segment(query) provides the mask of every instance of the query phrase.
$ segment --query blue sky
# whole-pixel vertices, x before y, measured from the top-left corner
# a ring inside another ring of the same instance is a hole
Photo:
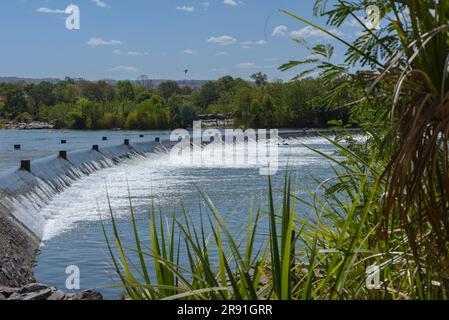
[[[184,79],[183,69],[189,69],[188,79],[215,79],[223,75],[230,75],[247,79],[254,72],[261,71],[268,74],[270,79],[279,78],[287,80],[293,76],[294,72],[279,72],[276,67],[292,59],[302,59],[309,55],[308,51],[292,41],[292,36],[299,35],[312,43],[333,41],[276,10],[285,9],[324,25],[324,21],[312,17],[313,0],[94,0],[2,0],[0,4],[0,76],[41,77],[81,77],[92,80],[105,79],[135,79],[143,73],[151,78],[170,79]],[[78,5],[81,12],[81,29],[69,31],[65,27],[66,14],[60,13],[70,4]],[[349,22],[337,32],[350,39],[357,30]],[[343,57],[342,49],[337,47],[337,60]]]

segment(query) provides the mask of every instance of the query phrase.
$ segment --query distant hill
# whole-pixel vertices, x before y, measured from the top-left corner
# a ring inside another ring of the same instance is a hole
[[[47,78],[37,79],[29,78],[11,77],[0,77],[0,82],[7,83],[38,83],[46,81],[48,82],[55,83],[59,81],[60,81],[60,79],[52,78]]]
[[[26,84],[33,83],[35,84],[46,81],[48,82],[55,83],[61,81],[61,79],[53,78],[49,78],[35,79],[31,78],[9,77],[0,77],[0,82],[9,83]],[[179,86],[185,87],[186,86],[194,88],[199,88],[203,86],[208,80],[175,80]],[[151,85],[152,88],[157,88],[163,82],[168,80],[160,79],[150,79],[146,81],[148,81]],[[102,80],[110,84],[114,84],[118,82],[117,80],[109,79]],[[84,79],[74,78],[75,81],[79,81]],[[138,82],[138,80],[134,80],[133,82]]]

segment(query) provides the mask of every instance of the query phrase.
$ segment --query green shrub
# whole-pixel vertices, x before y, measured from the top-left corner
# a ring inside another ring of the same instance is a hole
[[[23,112],[25,113],[21,113],[16,119],[17,123],[18,122],[28,123],[32,121],[33,119],[32,115],[31,115],[27,112]]]
[[[125,117],[121,114],[117,112],[112,112],[114,113],[105,113],[103,117],[99,119],[97,123],[97,127],[100,129],[106,129],[123,128],[125,127],[126,121]]]

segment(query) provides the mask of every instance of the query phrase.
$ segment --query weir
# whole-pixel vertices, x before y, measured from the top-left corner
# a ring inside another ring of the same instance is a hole
[[[50,202],[55,194],[61,192],[77,180],[99,170],[119,164],[122,160],[138,155],[143,155],[159,150],[169,149],[176,143],[168,141],[138,142],[131,144],[127,138],[122,145],[106,147],[93,146],[90,150],[84,150],[72,152],[68,152],[61,150],[58,154],[32,162],[25,160],[17,168],[9,170],[0,174],[0,286],[19,287],[33,281],[31,266],[35,253],[39,247],[43,233],[44,218],[34,213]]]
[[[147,141],[131,142],[126,138],[121,145],[105,147],[94,145],[89,149],[79,151],[69,152],[62,150],[57,154],[32,162],[25,160],[15,168],[0,174],[0,286],[20,287],[33,281],[32,265],[35,254],[40,245],[43,234],[44,218],[36,213],[51,201],[56,194],[71,186],[75,181],[102,169],[111,167],[118,164],[125,159],[138,155],[144,155],[161,150],[169,150],[178,143],[157,138],[153,141]],[[279,137],[283,139],[335,134],[335,131],[321,130],[305,130],[301,131],[285,131],[279,133]],[[266,137],[257,137],[262,140]]]

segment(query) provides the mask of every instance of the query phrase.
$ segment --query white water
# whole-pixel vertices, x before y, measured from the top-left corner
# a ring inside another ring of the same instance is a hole
[[[251,161],[247,164],[239,163],[219,163],[211,161],[202,162],[181,161],[177,158],[170,157],[169,153],[153,153],[143,157],[137,157],[124,161],[121,165],[101,170],[74,182],[64,191],[55,195],[52,199],[40,209],[32,209],[36,214],[44,218],[43,240],[47,241],[76,227],[79,222],[94,221],[99,221],[102,217],[108,219],[108,195],[113,209],[114,215],[120,218],[129,216],[129,200],[127,186],[129,184],[129,193],[132,198],[133,206],[150,205],[150,199],[157,205],[164,204],[169,195],[175,195],[185,189],[192,188],[192,183],[198,182],[205,177],[197,174],[196,170],[214,170],[216,175],[220,175],[220,169],[233,168],[258,169],[259,165]],[[295,169],[315,163],[323,163],[324,159],[309,149],[303,146],[302,142],[309,145],[330,146],[329,142],[322,138],[303,138],[296,140],[288,140],[288,145],[280,145],[279,150],[279,167]],[[248,155],[255,155],[256,143],[252,142],[249,146]],[[206,194],[209,190],[203,190]],[[330,149],[324,152],[331,152]]]
[[[196,188],[206,192],[233,234],[239,237],[246,228],[249,213],[260,209],[262,213],[259,228],[261,235],[269,228],[264,213],[268,205],[267,192],[267,178],[259,174],[259,166],[253,163],[231,166],[227,163],[212,163],[182,162],[162,153],[126,160],[119,165],[101,170],[73,182],[71,186],[61,193],[53,194],[52,199],[35,213],[44,217],[44,241],[34,271],[38,281],[60,288],[64,288],[67,275],[65,271],[68,265],[77,265],[81,271],[81,289],[93,288],[101,292],[108,298],[115,299],[120,295],[120,289],[108,287],[120,283],[111,265],[100,223],[100,213],[105,219],[109,213],[106,195],[106,185],[109,193],[114,214],[119,220],[119,231],[125,248],[134,248],[133,226],[130,221],[127,185],[128,180],[133,206],[138,220],[137,227],[143,244],[147,245],[151,243],[148,221],[152,201],[154,201],[156,210],[167,216],[172,213],[182,215],[180,204],[182,202],[191,219],[189,223],[195,228],[207,223],[208,211]],[[294,178],[295,193],[308,200],[308,192],[316,189],[316,183],[312,177],[322,181],[334,175],[329,163],[321,156],[302,145],[304,143],[325,153],[332,153],[336,148],[323,138],[302,138],[294,141],[287,141],[288,145],[281,144],[279,152],[279,171],[272,179],[275,207],[281,206],[282,200],[282,191],[286,166]],[[310,212],[306,206],[297,202],[296,207],[297,214],[306,217]],[[106,232],[112,236],[111,221],[105,221]],[[186,252],[181,252],[181,260],[187,259]],[[254,154],[254,143],[252,147],[247,154]],[[206,233],[210,231],[206,225]],[[263,241],[256,244],[261,245]]]

